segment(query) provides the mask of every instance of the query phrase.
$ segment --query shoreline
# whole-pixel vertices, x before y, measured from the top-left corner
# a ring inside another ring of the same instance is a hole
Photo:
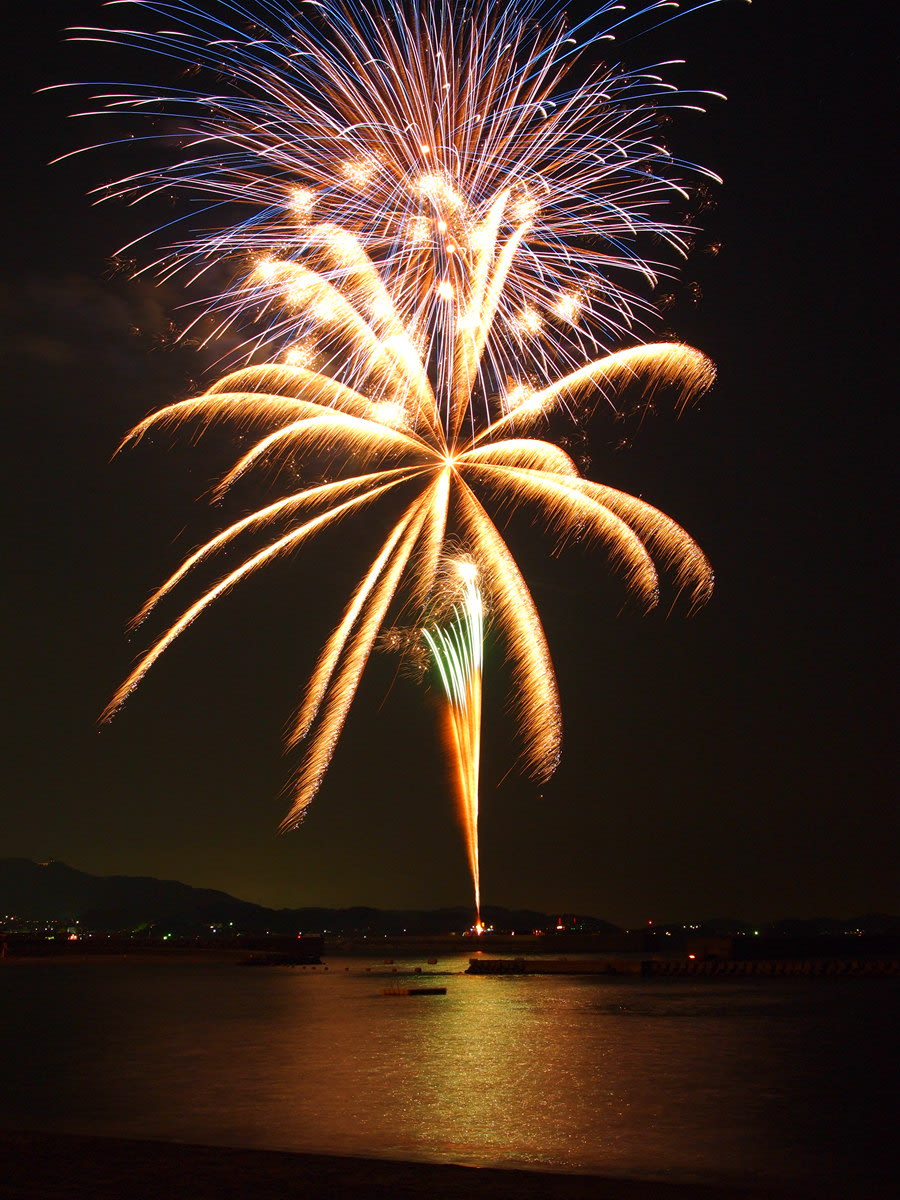
[[[557,1200],[810,1200],[821,1193],[798,1189],[642,1180],[513,1168],[483,1167],[203,1145],[98,1136],[10,1130],[0,1130],[0,1154],[3,1162],[0,1193],[4,1200],[106,1200],[126,1193],[130,1200],[211,1200],[313,1200],[320,1197],[330,1200],[461,1200],[544,1200],[551,1195]],[[858,1193],[845,1193],[845,1200],[877,1197],[870,1187]]]
[[[834,979],[891,979],[900,975],[900,961],[896,958],[865,960],[824,959],[820,960],[794,959],[751,961],[701,961],[697,962],[588,959],[583,956],[561,959],[548,956],[500,959],[474,958],[458,952],[426,967],[410,965],[422,956],[409,953],[363,968],[372,977],[404,975],[424,978],[437,975],[500,976],[589,976],[597,979],[680,980],[743,982]],[[21,967],[60,964],[72,966],[145,964],[278,967],[331,977],[360,973],[353,959],[370,957],[353,953],[325,952],[318,961],[293,960],[287,955],[243,948],[136,947],[128,949],[93,951],[54,950],[0,955],[0,972]],[[461,965],[468,957],[468,970]]]
[[[31,965],[62,964],[74,965],[124,963],[180,963],[241,964],[248,956],[248,952],[225,950],[180,952],[176,950],[154,951],[133,950],[129,951],[120,951],[76,953],[44,953],[12,954],[0,959],[0,970]]]

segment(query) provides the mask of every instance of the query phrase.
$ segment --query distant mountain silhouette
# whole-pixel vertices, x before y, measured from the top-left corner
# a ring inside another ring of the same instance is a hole
[[[179,882],[146,877],[115,876],[99,877],[77,870],[57,861],[41,864],[19,858],[0,860],[0,912],[28,919],[80,921],[85,927],[102,931],[136,930],[165,922],[175,934],[231,923],[255,932],[272,927],[266,923],[271,911],[257,905],[236,899],[223,892],[195,888]]]
[[[271,909],[213,890],[195,888],[180,882],[149,877],[113,876],[101,877],[82,872],[56,860],[41,864],[22,858],[0,859],[0,913],[26,920],[79,921],[85,928],[98,931],[170,932],[181,935],[209,932],[211,926],[231,928],[235,932],[284,934],[329,932],[337,935],[434,934],[461,932],[471,923],[471,910],[461,907],[430,911],[408,910],[385,911],[367,907]],[[524,932],[545,928],[556,920],[541,912],[488,907],[483,914],[485,921],[505,930]],[[618,927],[593,917],[575,918],[583,929],[593,932],[619,932]]]
[[[464,906],[434,910],[383,910],[360,906],[341,909],[314,907],[276,910],[236,898],[223,892],[150,877],[94,876],[55,860],[42,864],[23,858],[0,859],[0,913],[26,920],[77,921],[86,929],[101,932],[141,932],[155,937],[167,932],[182,936],[210,933],[210,926],[225,931],[259,934],[329,933],[337,936],[426,935],[461,933],[471,924],[472,911]],[[882,913],[844,919],[826,917],[782,920],[755,924],[732,918],[710,918],[693,925],[688,936],[762,935],[773,937],[814,937],[857,934],[900,936],[900,918]],[[500,930],[521,933],[556,929],[557,917],[533,910],[512,910],[491,906],[483,910],[483,920]],[[620,927],[596,918],[567,914],[562,918],[566,929],[585,933],[620,934]],[[686,936],[684,925],[659,926],[643,933],[648,937]]]

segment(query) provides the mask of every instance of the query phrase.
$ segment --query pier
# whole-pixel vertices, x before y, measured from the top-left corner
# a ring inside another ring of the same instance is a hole
[[[900,957],[866,959],[828,958],[791,959],[787,958],[739,960],[707,959],[606,959],[472,958],[466,973],[473,975],[559,975],[634,976],[741,977],[894,977],[900,974]]]

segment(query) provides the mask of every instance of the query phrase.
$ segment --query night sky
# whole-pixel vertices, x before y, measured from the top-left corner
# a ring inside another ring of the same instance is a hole
[[[723,174],[698,243],[721,242],[721,253],[691,258],[666,321],[719,364],[716,388],[678,421],[663,405],[637,428],[598,413],[590,429],[591,477],[643,496],[690,529],[715,564],[718,589],[701,614],[637,614],[599,552],[551,554],[548,540],[518,520],[508,530],[542,615],[559,676],[565,726],[564,759],[552,782],[539,789],[514,771],[500,647],[489,643],[481,829],[483,899],[488,903],[590,913],[624,924],[714,916],[849,915],[899,909],[889,723],[893,621],[889,620],[889,434],[896,389],[887,316],[896,285],[887,267],[889,151],[886,44],[875,6],[760,0],[749,7],[729,0],[619,49],[628,62],[686,57],[674,80],[727,93],[704,118],[687,114],[670,133],[674,150]],[[78,97],[34,90],[62,80],[154,78],[163,66],[132,54],[65,46],[59,31],[68,23],[104,23],[99,4],[58,0],[18,10],[5,32],[9,180],[0,290],[4,349],[7,608],[4,623],[8,708],[0,855],[59,859],[93,873],[149,874],[217,888],[270,905],[429,907],[468,903],[471,891],[437,735],[437,696],[401,675],[387,655],[372,661],[324,785],[299,833],[277,836],[291,765],[279,742],[304,680],[382,526],[366,518],[258,575],[213,608],[165,656],[113,724],[98,732],[96,718],[145,640],[124,628],[149,591],[222,519],[200,496],[234,456],[234,431],[201,442],[160,436],[110,463],[120,435],[149,411],[180,397],[212,368],[211,356],[169,342],[181,295],[109,270],[108,257],[149,222],[141,208],[89,204],[88,189],[152,158],[106,151],[48,167],[49,160],[92,139],[97,127],[67,119]]]

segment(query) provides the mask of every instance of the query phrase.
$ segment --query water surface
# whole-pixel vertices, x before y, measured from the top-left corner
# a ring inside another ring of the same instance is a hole
[[[626,979],[448,975],[430,982],[447,985],[446,997],[386,998],[380,992],[408,969],[460,971],[465,959],[398,964],[399,976],[379,960],[331,958],[327,969],[246,968],[220,963],[7,964],[0,971],[0,1016],[5,1030],[0,1122],[12,1127],[244,1146],[581,1171],[638,1178],[841,1186],[858,1194],[893,1177],[895,1026],[898,981],[855,979]]]

